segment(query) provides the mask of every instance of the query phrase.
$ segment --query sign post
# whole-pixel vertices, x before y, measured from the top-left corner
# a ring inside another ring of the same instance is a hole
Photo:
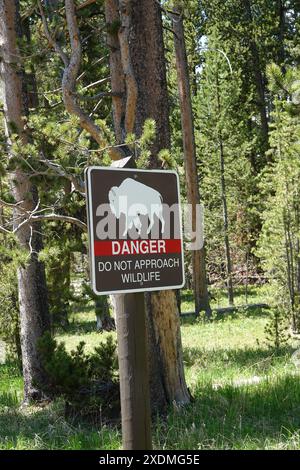
[[[123,295],[120,304],[120,311],[118,311],[117,322],[118,350],[120,378],[121,413],[122,415],[122,433],[123,449],[130,450],[152,450],[150,400],[147,349],[145,306],[143,293],[129,293]]]
[[[150,291],[181,288],[184,284],[184,271],[178,177],[175,172],[166,171],[103,167],[91,167],[86,170],[87,203],[92,286],[96,295],[121,294],[117,298],[117,326],[123,448],[127,450],[150,450],[152,446],[151,442],[150,403],[145,306],[143,292]]]

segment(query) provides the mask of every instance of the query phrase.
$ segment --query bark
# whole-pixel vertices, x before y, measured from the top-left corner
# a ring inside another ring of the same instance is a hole
[[[176,15],[173,22],[174,40],[176,59],[177,76],[180,106],[185,168],[187,195],[187,201],[192,207],[192,229],[194,234],[196,231],[196,213],[197,204],[200,204],[199,184],[197,175],[196,150],[193,115],[192,109],[190,84],[188,64],[184,34],[183,17],[178,10],[178,15]],[[200,311],[205,311],[207,316],[211,317],[211,311],[208,294],[206,274],[205,251],[203,246],[201,249],[192,251],[193,284],[195,303],[195,311],[197,316]]]
[[[130,56],[134,75],[137,81],[138,98],[136,108],[136,112],[135,125],[134,129],[137,136],[141,136],[144,123],[147,118],[151,118],[155,120],[156,124],[156,138],[151,147],[151,154],[150,167],[154,168],[160,166],[157,156],[160,150],[164,148],[169,148],[170,144],[169,111],[169,103],[167,87],[162,26],[160,8],[157,2],[150,0],[131,0],[131,19],[129,39],[130,47]]]
[[[126,87],[126,95],[125,118],[124,126],[126,134],[132,133],[135,127],[136,113],[138,94],[138,89],[132,62],[130,47],[130,40],[131,18],[132,11],[131,4],[131,0],[122,0],[119,2],[121,23],[118,36],[119,37],[121,61],[123,69]]]
[[[135,123],[134,130],[137,136],[141,135],[143,126],[146,119],[151,118],[156,121],[156,137],[151,147],[150,168],[160,167],[157,155],[162,148],[170,148],[169,107],[161,14],[159,4],[150,0],[133,0],[130,2],[129,47],[130,59],[133,73],[136,80],[138,94],[135,113]],[[164,403],[187,404],[191,398],[185,382],[183,363],[179,316],[175,291],[169,290],[156,293],[146,294],[146,301],[147,306],[150,364],[152,409],[162,408]]]
[[[38,384],[45,380],[37,348],[37,341],[50,327],[44,265],[38,261],[38,254],[42,246],[39,224],[31,222],[25,224],[16,232],[19,246],[28,252],[27,262],[18,268],[18,281],[20,313],[22,360],[24,380],[24,402],[42,399],[42,393]],[[4,110],[6,135],[11,157],[13,156],[11,148],[11,133],[17,134],[22,145],[26,145],[29,141],[29,136],[24,127],[24,120],[27,113],[27,99],[25,91],[25,80],[17,44],[18,37],[21,35],[20,20],[18,12],[18,1],[6,0],[0,0],[0,40],[2,53],[1,70],[1,76],[4,86]],[[29,178],[18,166],[10,175],[11,190],[16,202],[24,201],[14,208],[14,228],[25,218],[24,210],[31,211],[35,208],[38,198],[37,190],[31,183]]]
[[[97,332],[98,331],[111,331],[115,330],[115,321],[110,315],[109,308],[108,299],[105,295],[101,297],[96,297],[95,300],[96,325]]]
[[[133,130],[139,138],[146,118],[153,118],[156,122],[157,136],[151,147],[151,168],[158,167],[157,155],[160,150],[170,146],[169,114],[168,99],[160,9],[158,4],[150,0],[119,0],[119,13],[117,9],[117,2],[110,0],[106,0],[106,18],[109,23],[112,18],[117,22],[120,17],[120,27],[118,38],[120,44],[120,55],[110,59],[111,67],[111,81],[126,91],[126,107],[118,107],[118,113],[114,112],[114,122],[117,136],[119,131],[124,139],[125,133]],[[189,402],[190,396],[185,382],[182,355],[179,317],[175,291],[166,291],[146,295],[148,349],[152,412],[163,412],[167,404],[173,403],[184,404]],[[115,308],[121,311],[123,303],[122,295],[116,295],[113,300]],[[124,72],[120,75],[120,61]],[[114,51],[118,50],[116,41]]]
[[[107,43],[110,50],[111,89],[113,95],[112,96],[113,118],[116,139],[117,143],[119,144],[123,143],[125,136],[124,122],[125,120],[125,79],[122,64],[119,40],[118,37],[118,32],[120,24],[120,18],[118,10],[118,0],[106,0],[105,5],[105,12],[108,34]]]
[[[283,221],[285,241],[286,260],[287,268],[287,280],[289,293],[291,310],[292,314],[292,327],[293,331],[296,331],[296,320],[294,308],[294,300],[295,296],[293,270],[293,263],[290,243],[289,240],[290,236],[289,235],[289,229],[288,216],[284,210],[283,215]]]

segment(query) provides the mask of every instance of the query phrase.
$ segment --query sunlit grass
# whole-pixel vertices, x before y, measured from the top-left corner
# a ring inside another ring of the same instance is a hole
[[[209,323],[189,317],[183,319],[181,328],[185,369],[188,384],[193,396],[193,402],[186,408],[170,410],[167,419],[156,421],[153,426],[154,447],[158,449],[300,449],[300,376],[291,359],[292,353],[299,345],[297,340],[275,352],[266,345],[264,330],[268,317],[268,311],[253,310],[218,317]],[[117,449],[121,447],[120,429],[115,426],[94,426],[65,419],[63,403],[59,400],[44,407],[20,408],[22,397],[22,379],[17,368],[11,365],[0,365],[0,449]],[[107,333],[96,333],[93,307],[72,315],[67,331],[57,331],[57,340],[65,342],[68,349],[74,349],[80,341],[85,341],[87,350],[91,350],[107,337]],[[253,289],[249,295],[249,303],[265,302],[264,291]],[[192,299],[187,291],[184,296],[187,310],[192,310]],[[224,294],[222,307],[226,305],[226,295]],[[237,297],[236,302],[244,303],[243,299]]]

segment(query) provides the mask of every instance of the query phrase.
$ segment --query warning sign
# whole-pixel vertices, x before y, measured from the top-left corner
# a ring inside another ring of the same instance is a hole
[[[90,255],[92,282],[94,292],[99,295],[104,294],[159,290],[181,288],[184,284],[184,272],[181,215],[179,199],[179,182],[177,172],[169,171],[126,169],[103,167],[89,167],[86,171],[87,207],[90,247]]]

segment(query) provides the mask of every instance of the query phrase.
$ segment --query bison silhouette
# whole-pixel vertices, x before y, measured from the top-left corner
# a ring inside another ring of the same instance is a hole
[[[125,217],[125,227],[123,235],[124,237],[134,225],[139,235],[141,234],[142,224],[139,216],[148,216],[150,222],[146,233],[149,234],[155,222],[155,215],[161,222],[162,227],[161,229],[164,234],[165,224],[163,216],[162,196],[158,191],[131,178],[127,178],[118,186],[113,186],[110,190],[108,196],[111,210],[117,219],[120,219],[122,213]]]

